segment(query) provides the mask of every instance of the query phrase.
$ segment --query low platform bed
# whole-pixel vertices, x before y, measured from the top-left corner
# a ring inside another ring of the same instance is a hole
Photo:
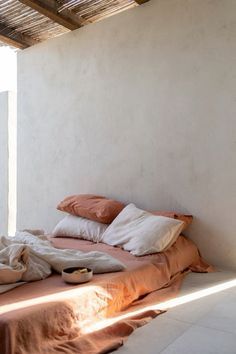
[[[105,252],[122,261],[127,266],[126,270],[121,272],[95,275],[89,283],[78,285],[67,285],[57,273],[44,280],[25,284],[6,293],[0,295],[0,354],[39,354],[84,353],[88,354],[105,353],[118,348],[126,337],[137,327],[145,324],[147,320],[157,315],[160,311],[145,311],[145,307],[176,296],[183,277],[188,271],[205,272],[211,271],[211,267],[201,259],[197,247],[188,239],[181,235],[174,244],[167,251],[146,256],[136,257],[121,249],[100,243],[94,243],[82,240],[65,238],[50,238],[55,247],[77,249],[88,252],[95,250]],[[107,318],[114,319],[114,323],[110,322],[110,326],[100,326],[101,322]],[[143,309],[138,315],[133,311]],[[127,315],[122,319],[123,314]]]

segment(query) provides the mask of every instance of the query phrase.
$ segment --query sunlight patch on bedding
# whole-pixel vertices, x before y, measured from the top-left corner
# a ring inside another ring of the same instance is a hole
[[[201,290],[182,296],[180,296],[170,300],[156,304],[144,307],[144,308],[134,311],[115,317],[109,319],[105,319],[86,327],[82,329],[83,334],[91,333],[97,331],[114,324],[119,321],[133,317],[151,310],[155,311],[160,310],[164,310],[172,308],[193,301],[200,299],[204,297],[209,296],[234,287],[236,286],[236,279],[232,279],[234,280],[229,281]]]
[[[80,324],[80,321],[76,324],[83,335],[97,331],[114,324],[120,321],[134,317],[149,311],[156,311],[160,310],[162,311],[168,309],[206,297],[234,287],[236,286],[236,277],[235,279],[191,293],[186,295],[180,296],[170,300],[144,307],[135,311],[130,312],[111,318],[98,319],[85,319]],[[11,304],[0,306],[0,315],[11,311],[23,309],[31,306],[60,301],[66,301],[70,300],[75,303],[80,301],[80,296],[85,295],[90,297],[93,294],[101,300],[105,301],[104,306],[107,301],[112,300],[112,296],[101,286],[86,286],[63,291],[51,294],[17,302]]]
[[[88,295],[92,293],[98,293],[100,297],[101,296],[108,299],[112,296],[105,291],[102,287],[98,286],[84,286],[86,287],[72,289],[70,290],[66,290],[58,293],[54,293],[49,295],[42,296],[27,300],[25,300],[9,304],[1,306],[0,307],[0,314],[3,314],[11,311],[23,309],[31,306],[38,305],[50,302],[54,302],[66,300],[71,300],[76,301],[76,296],[78,296],[78,301],[80,296],[85,294],[88,293]]]

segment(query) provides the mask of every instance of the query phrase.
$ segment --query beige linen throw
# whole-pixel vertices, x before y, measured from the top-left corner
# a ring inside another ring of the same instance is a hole
[[[44,279],[50,275],[53,269],[54,270],[59,273],[65,268],[75,266],[92,268],[94,273],[104,273],[124,270],[125,268],[124,264],[111,256],[104,253],[95,251],[86,253],[78,250],[66,249],[56,249],[45,237],[35,236],[25,231],[23,232],[19,232],[13,237],[0,236],[0,293],[4,292],[19,285],[19,282],[29,282]],[[6,288],[5,284],[12,284]]]

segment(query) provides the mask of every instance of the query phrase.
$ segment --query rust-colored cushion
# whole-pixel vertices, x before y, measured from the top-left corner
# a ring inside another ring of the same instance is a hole
[[[123,203],[100,196],[89,194],[82,194],[70,196],[64,199],[57,207],[58,210],[69,213],[73,215],[79,216],[95,221],[106,224],[108,224],[112,222],[125,206]]]
[[[163,216],[171,218],[180,220],[184,222],[185,224],[184,229],[185,229],[192,223],[193,217],[192,215],[183,214],[172,211],[151,211],[152,214],[159,216]]]

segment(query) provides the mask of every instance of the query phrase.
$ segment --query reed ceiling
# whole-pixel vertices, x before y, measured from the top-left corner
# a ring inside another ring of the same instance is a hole
[[[63,34],[94,22],[96,22],[125,10],[141,5],[149,0],[0,0],[0,45],[8,45],[22,49],[26,48],[43,41]]]

